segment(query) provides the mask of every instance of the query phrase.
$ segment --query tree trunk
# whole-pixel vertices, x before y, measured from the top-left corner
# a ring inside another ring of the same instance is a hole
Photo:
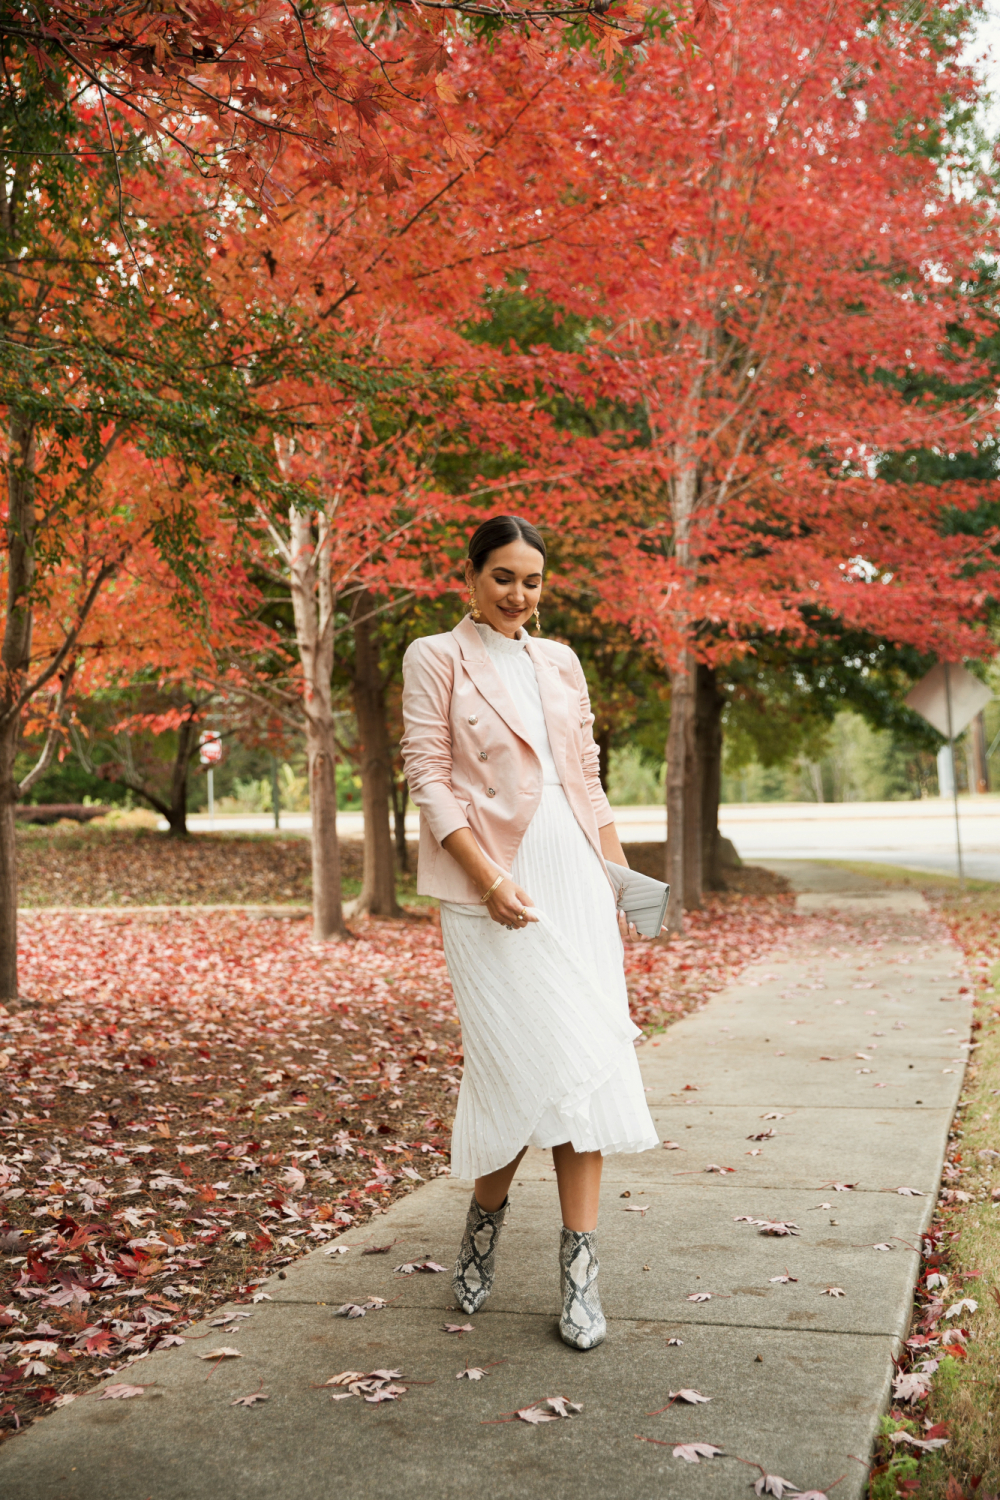
[[[362,888],[351,908],[352,915],[367,913],[374,915],[395,917],[402,914],[396,900],[394,859],[389,819],[391,791],[393,781],[392,750],[389,739],[384,688],[377,644],[372,627],[373,599],[364,592],[357,600],[354,633],[355,654],[353,684],[353,696],[360,748],[359,762],[364,818],[364,855]]]
[[[973,777],[969,788],[979,795],[989,794],[990,785],[984,715],[982,709],[973,719],[970,729],[973,769]]]
[[[170,803],[166,815],[170,837],[186,837],[188,833],[186,822],[187,810],[187,786],[190,760],[195,748],[196,724],[194,718],[186,718],[180,725],[178,731],[178,741],[172,776]]]
[[[394,776],[392,782],[394,834],[398,866],[400,874],[405,875],[409,873],[409,862],[405,820],[408,801],[408,783],[405,777],[398,778]]]
[[[701,769],[701,843],[703,889],[716,891],[725,889],[719,854],[718,816],[721,790],[722,758],[722,712],[726,699],[719,690],[715,669],[699,663],[697,671],[697,730],[698,758]]]
[[[690,652],[686,652],[681,664],[672,673],[670,729],[667,744],[667,807],[668,821],[666,858],[671,894],[667,926],[669,934],[680,934],[683,929],[683,910],[699,909],[702,902],[702,779],[697,738],[697,687],[698,665]]]
[[[687,775],[687,750],[694,718],[690,653],[685,653],[683,660],[671,673],[671,694],[670,721],[666,752],[667,767],[666,782],[667,824],[666,859],[666,878],[671,887],[667,926],[669,935],[683,932],[683,911],[687,903],[686,877],[688,862],[685,836],[688,780]]]
[[[313,937],[317,942],[348,936],[342,911],[340,862],[336,820],[336,744],[331,689],[333,659],[334,601],[331,583],[328,526],[324,512],[307,513],[292,508],[289,518],[289,544],[285,552],[289,570],[297,643],[303,670],[303,709],[305,722],[312,834]],[[311,521],[314,513],[318,533],[314,541]]]
[[[14,808],[19,794],[13,773],[20,722],[19,700],[30,664],[32,617],[30,594],[36,567],[36,524],[35,428],[31,420],[15,410],[9,420],[7,553],[8,557],[8,588],[4,634],[0,657],[0,1001],[17,1000],[17,888]]]

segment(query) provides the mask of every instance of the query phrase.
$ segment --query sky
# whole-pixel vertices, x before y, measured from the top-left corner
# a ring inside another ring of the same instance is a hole
[[[971,62],[979,58],[982,53],[988,54],[979,65],[981,75],[994,96],[985,113],[986,119],[993,125],[995,133],[1000,134],[1000,0],[986,0],[981,21],[976,34],[966,53],[967,59]]]

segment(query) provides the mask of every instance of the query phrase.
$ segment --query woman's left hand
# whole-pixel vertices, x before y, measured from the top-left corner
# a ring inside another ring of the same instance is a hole
[[[620,933],[624,941],[629,942],[637,941],[641,936],[635,924],[629,922],[624,912],[619,910],[617,913],[618,924]]]

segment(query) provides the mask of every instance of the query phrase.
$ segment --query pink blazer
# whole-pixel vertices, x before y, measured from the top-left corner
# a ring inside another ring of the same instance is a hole
[[[542,770],[517,711],[469,616],[452,631],[415,640],[403,658],[403,755],[410,795],[421,811],[417,892],[457,903],[477,902],[481,894],[458,864],[440,845],[451,832],[468,827],[485,853],[506,873],[542,796]],[[571,809],[600,857],[599,828],[613,822],[613,814],[599,780],[599,752],[592,733],[593,718],[584,674],[576,654],[565,644],[529,637],[527,650],[535,667],[551,749]]]

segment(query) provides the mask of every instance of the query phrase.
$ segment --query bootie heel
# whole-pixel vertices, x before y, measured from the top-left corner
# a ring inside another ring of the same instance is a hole
[[[606,1336],[606,1322],[602,1311],[597,1281],[599,1266],[596,1245],[596,1231],[581,1232],[562,1227],[560,1253],[561,1286],[563,1306],[559,1324],[560,1336],[567,1345],[579,1350],[588,1350],[600,1344]]]
[[[490,1212],[482,1209],[473,1195],[468,1212],[464,1235],[453,1275],[452,1285],[458,1306],[467,1314],[476,1313],[484,1304],[493,1288],[499,1237],[509,1206],[509,1197],[497,1210]]]

